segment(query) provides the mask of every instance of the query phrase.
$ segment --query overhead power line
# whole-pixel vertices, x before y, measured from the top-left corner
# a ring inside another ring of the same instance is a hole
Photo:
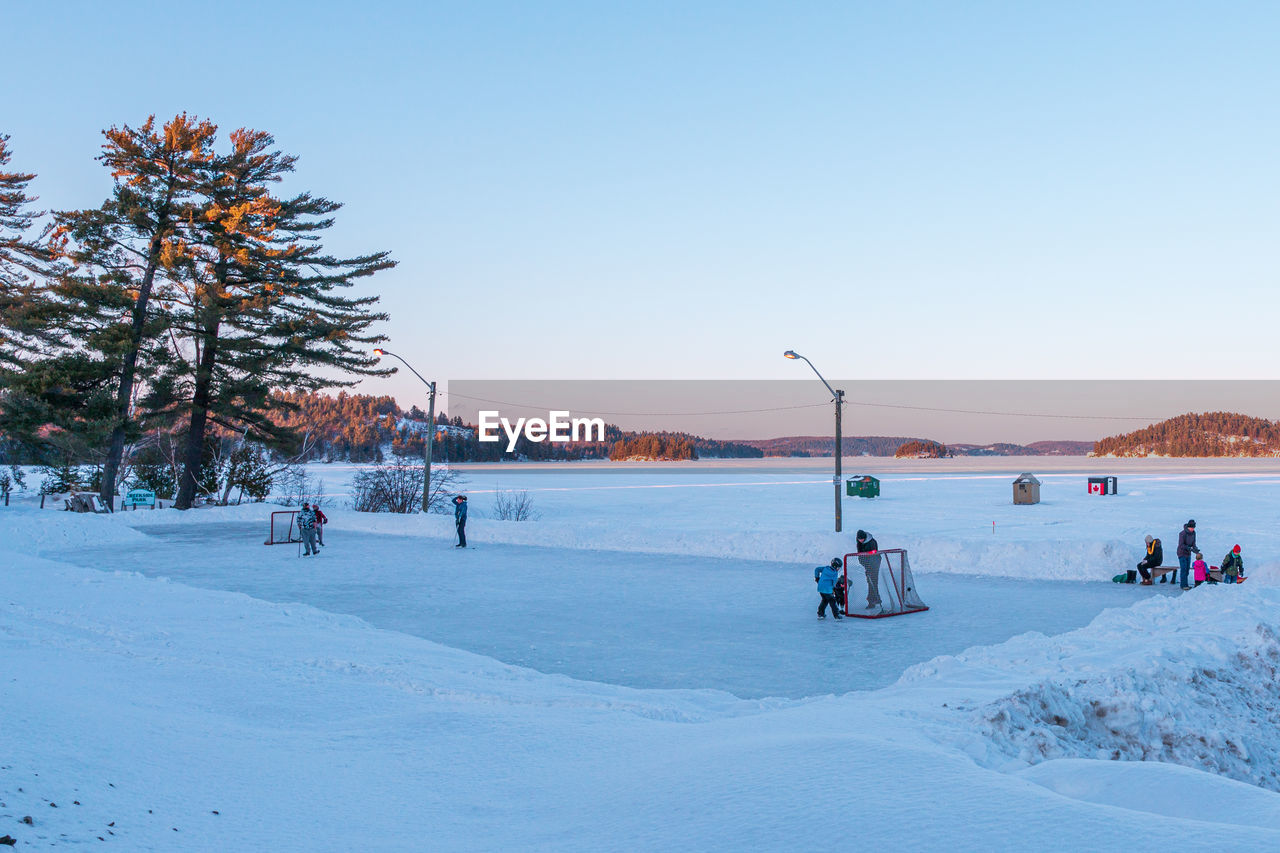
[[[691,412],[626,412],[574,409],[575,413],[592,415],[613,416],[701,416],[758,413],[825,407],[831,403],[819,403],[790,406],[734,410]],[[448,396],[497,405],[528,409],[552,411],[552,407],[539,406],[482,398],[461,394],[449,393]]]
[[[1114,420],[1156,422],[1168,416],[1155,417],[1112,415],[1098,415],[976,410],[880,403],[851,400],[846,397],[845,404],[854,406],[954,414],[1077,420]],[[810,404],[731,410],[674,412],[670,411],[599,411],[575,409],[575,413],[587,415],[641,417],[686,417],[764,413],[829,407],[831,402]],[[553,411],[553,407],[531,405],[449,392],[448,396],[479,402],[524,409]]]
[[[1125,420],[1153,422],[1165,419],[1169,416],[1154,417],[1110,415],[1093,415],[990,411],[914,406],[902,404],[887,404],[845,400],[850,405],[869,407],[902,409],[932,412],[1010,417],[1021,417],[1080,420]]]

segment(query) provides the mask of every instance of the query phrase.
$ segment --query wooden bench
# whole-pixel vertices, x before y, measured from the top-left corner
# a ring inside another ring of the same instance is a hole
[[[1167,573],[1171,572],[1175,573],[1179,571],[1180,566],[1161,566],[1150,570],[1153,581]],[[1208,579],[1217,582],[1223,582],[1223,574],[1219,566],[1209,566],[1206,575]]]

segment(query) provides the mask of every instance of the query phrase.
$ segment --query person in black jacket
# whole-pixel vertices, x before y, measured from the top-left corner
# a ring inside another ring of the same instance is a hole
[[[1198,551],[1196,543],[1196,521],[1192,519],[1187,522],[1179,533],[1178,544],[1176,553],[1179,561],[1181,588],[1190,590],[1189,578],[1191,555]],[[1162,577],[1162,583],[1166,579]]]
[[[858,530],[856,536],[859,563],[864,568],[868,591],[867,596],[867,609],[881,606],[882,602],[878,589],[878,578],[882,557],[878,553],[878,543],[867,531]]]
[[[465,529],[467,518],[467,497],[463,495],[458,495],[452,500],[455,508],[455,524],[458,540],[454,547],[467,548]]]
[[[1148,535],[1145,537],[1146,547],[1146,555],[1142,561],[1137,564],[1136,569],[1143,576],[1142,585],[1153,585],[1151,570],[1159,567],[1163,561],[1162,545],[1160,540]],[[1131,570],[1127,573],[1129,583],[1134,583],[1135,577],[1135,571]]]

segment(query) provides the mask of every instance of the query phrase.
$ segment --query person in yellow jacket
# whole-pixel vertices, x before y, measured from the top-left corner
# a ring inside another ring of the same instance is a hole
[[[1152,585],[1152,579],[1151,570],[1159,567],[1163,561],[1162,545],[1160,540],[1149,535],[1145,536],[1146,549],[1146,556],[1137,564],[1136,569],[1142,576],[1142,585]],[[1129,583],[1135,583],[1135,571],[1131,570],[1127,573]]]

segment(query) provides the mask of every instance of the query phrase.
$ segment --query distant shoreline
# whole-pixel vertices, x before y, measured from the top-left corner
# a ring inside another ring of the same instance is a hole
[[[865,474],[892,476],[914,474],[942,475],[981,474],[1013,477],[1022,472],[1031,472],[1037,475],[1114,475],[1122,478],[1127,474],[1146,476],[1162,474],[1255,474],[1280,476],[1280,457],[1258,457],[1100,458],[1077,456],[1012,456],[954,457],[942,459],[903,459],[858,456],[842,458],[842,478]],[[763,469],[779,472],[797,472],[829,480],[833,476],[834,457],[767,457],[748,459],[708,459],[654,462],[614,462],[606,460],[474,462],[450,464],[460,470],[515,470],[596,469],[602,471],[691,471],[711,468],[740,470]],[[326,463],[309,463],[323,470]],[[354,463],[331,463],[338,467]]]

